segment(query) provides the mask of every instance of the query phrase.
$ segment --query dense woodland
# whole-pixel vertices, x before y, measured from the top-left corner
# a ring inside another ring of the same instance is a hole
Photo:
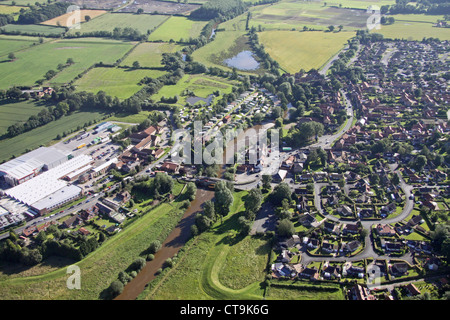
[[[237,16],[245,12],[247,7],[242,0],[211,0],[203,5],[199,8],[191,13],[190,17],[195,19],[208,20],[219,18],[222,20],[228,20]]]

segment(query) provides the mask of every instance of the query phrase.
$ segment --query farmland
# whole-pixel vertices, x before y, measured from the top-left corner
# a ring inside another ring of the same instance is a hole
[[[27,120],[30,116],[38,113],[45,105],[32,101],[11,102],[6,100],[0,104],[0,136],[6,133],[9,126],[14,124],[18,122],[22,122]]]
[[[65,27],[70,26],[75,23],[70,19],[73,15],[73,13],[67,13],[65,14],[60,16],[46,21],[41,23],[44,25],[62,26]],[[108,11],[100,10],[80,10],[80,21],[78,22],[83,22],[85,21],[85,17],[88,16],[91,18],[95,18],[102,15],[106,13]]]
[[[149,30],[151,31],[157,27],[169,17],[161,15],[133,14],[108,13],[91,20],[89,22],[83,23],[81,29],[74,29],[70,31],[70,35],[80,31],[81,34],[86,33],[100,31],[107,31],[112,32],[116,28],[129,28],[136,29],[143,34],[146,34]]]
[[[82,126],[86,123],[92,120],[100,121],[104,114],[94,111],[88,112],[79,112],[59,119],[51,122],[41,127],[32,130],[15,137],[3,140],[0,140],[0,162],[8,159],[13,155],[17,156],[23,153],[27,150],[32,150],[40,146],[49,144],[57,135],[61,135],[65,132],[69,132],[76,129],[78,126]]]
[[[166,21],[156,30],[149,36],[148,40],[151,41],[171,41],[169,40],[179,41],[183,39],[187,41],[190,37],[195,38],[199,36],[203,27],[207,24],[207,21],[195,21],[184,17],[172,16]]]
[[[124,5],[122,0],[106,0],[102,1],[92,0],[61,0],[61,2],[67,2],[72,3],[79,6],[81,9],[81,7],[89,9],[95,9],[112,10],[117,9]],[[26,0],[19,0],[22,1],[28,1]]]
[[[313,68],[319,69],[324,64],[341,49],[342,49],[349,39],[355,35],[351,32],[335,32],[337,33],[319,31],[315,32],[276,31],[265,31],[260,34],[260,41],[266,48],[271,57],[279,62],[281,67],[285,72],[294,73],[299,71],[300,69],[309,70]]]
[[[2,30],[6,33],[23,34],[37,36],[51,36],[55,37],[60,35],[65,32],[65,28],[53,26],[41,25],[25,25],[13,24],[9,24],[0,28]]]
[[[100,62],[107,63],[113,63],[133,47],[133,43],[109,40],[87,39],[82,40],[63,40],[41,44],[16,53],[16,58],[14,61],[5,63],[2,66],[3,77],[0,81],[0,88],[7,88],[14,85],[34,85],[37,80],[42,79],[47,71],[52,69],[56,70],[58,64],[65,64],[68,58],[74,59],[74,64],[64,69],[48,82],[51,84],[68,82],[74,79],[77,75],[93,65]]]
[[[30,47],[39,42],[39,39],[35,37],[14,36],[0,35],[0,59],[5,58],[9,53],[13,52]]]
[[[19,6],[12,6],[0,5],[0,14],[11,14],[18,13],[20,11],[21,7]]]
[[[165,1],[144,0],[140,0],[139,3],[135,2],[132,3],[119,10],[119,12],[130,12],[134,13],[141,9],[146,13],[151,13],[156,12],[166,14],[175,14],[188,15],[192,11],[198,8],[200,6],[197,4],[187,4],[175,2]],[[203,1],[195,1],[195,3],[200,3]]]
[[[133,50],[124,60],[121,64],[123,66],[132,66],[134,61],[138,61],[142,67],[153,68],[157,68],[162,66],[161,61],[163,53],[171,53],[176,52],[182,49],[182,46],[172,43],[150,43],[146,42],[140,44],[136,47]]]
[[[96,93],[99,91],[104,91],[107,95],[116,96],[120,99],[124,99],[128,98],[138,91],[141,87],[137,83],[145,77],[149,77],[156,78],[164,74],[164,71],[154,70],[136,69],[138,70],[119,68],[93,68],[80,79],[74,82],[74,84],[77,88],[78,91],[84,91]]]

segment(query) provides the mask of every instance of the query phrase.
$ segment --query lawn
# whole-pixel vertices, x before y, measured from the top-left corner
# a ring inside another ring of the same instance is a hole
[[[307,71],[313,68],[319,69],[331,58],[344,47],[348,40],[355,35],[353,32],[324,32],[320,31],[316,32],[275,31],[274,31],[265,31],[260,34],[260,41],[265,47],[270,56],[279,63],[284,72],[293,73],[299,72],[301,68]]]
[[[99,91],[103,91],[108,95],[115,97],[116,96],[122,100],[127,99],[141,89],[141,86],[137,83],[146,76],[149,77],[156,78],[164,74],[166,72],[158,70],[136,69],[114,68],[93,68],[86,73],[82,78],[75,81],[74,84],[77,88],[77,91],[84,91],[91,92],[96,94]]]
[[[69,132],[76,129],[78,126],[82,126],[91,120],[98,121],[105,115],[99,112],[92,111],[90,112],[79,112],[69,116],[65,116],[55,121],[53,121],[43,126],[24,133],[12,138],[0,140],[0,162],[9,159],[14,155],[17,157],[28,150],[32,150],[42,145],[48,145],[58,134],[62,135],[65,132]]]
[[[62,267],[52,272],[29,277],[15,279],[3,276],[0,285],[3,299],[42,299],[43,297],[54,300],[98,300],[103,290],[107,288],[112,281],[116,279],[119,272],[125,270],[149,245],[153,241],[157,239],[162,242],[174,227],[184,211],[179,209],[181,202],[176,202],[172,204],[165,203],[152,210],[107,241],[95,251],[76,264],[80,268],[82,276],[81,290],[68,290],[66,284],[67,278],[66,267]]]
[[[109,121],[123,122],[133,124],[137,124],[142,122],[148,118],[151,112],[152,111],[141,111],[140,113],[131,115],[121,115],[117,114],[114,116],[107,119]]]
[[[24,85],[33,86],[37,80],[43,79],[47,71],[52,70],[57,70],[58,64],[66,64],[68,58],[72,58],[75,63],[63,69],[63,70],[47,83],[51,85],[63,84],[71,81],[79,74],[96,63],[102,62],[106,64],[111,64],[121,57],[133,47],[133,43],[111,40],[89,39],[88,38],[81,40],[60,40],[39,45],[15,53],[16,59],[10,62],[2,63],[0,69],[2,76],[0,80],[0,88],[5,89],[14,85]]]
[[[80,30],[73,29],[68,33],[73,34],[80,32],[81,34],[86,33],[100,31],[107,31],[112,32],[116,28],[132,28],[137,30],[144,34],[158,27],[162,23],[168,19],[167,16],[161,15],[156,15],[124,13],[107,13],[82,24]]]
[[[173,41],[187,40],[190,38],[197,38],[200,34],[203,28],[207,23],[207,21],[197,21],[186,18],[187,17],[172,16],[167,20],[157,29],[151,33],[148,39],[150,41],[166,41],[175,40]]]
[[[121,64],[121,66],[132,66],[134,61],[138,61],[141,67],[155,68],[162,67],[161,61],[163,53],[173,53],[181,50],[183,47],[179,45],[172,43],[154,43],[144,42],[135,47],[132,51],[124,60]]]

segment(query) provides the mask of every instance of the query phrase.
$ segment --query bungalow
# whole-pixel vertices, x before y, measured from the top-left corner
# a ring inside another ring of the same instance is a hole
[[[409,267],[407,263],[401,262],[397,263],[393,263],[390,267],[390,272],[395,276],[400,276],[406,274],[407,274],[408,270]]]
[[[336,253],[338,250],[338,246],[339,245],[330,243],[326,240],[324,240],[322,244],[322,248],[320,249],[324,252],[329,253]]]
[[[381,214],[383,215],[387,215],[391,214],[396,211],[396,207],[397,207],[395,203],[391,203],[387,205],[382,207],[381,210]]]
[[[344,226],[342,230],[344,234],[348,234],[349,233],[354,234],[359,233],[359,228],[357,224],[344,224]]]
[[[358,240],[355,240],[345,243],[342,244],[342,249],[340,249],[344,252],[353,252],[358,249],[361,244]]]
[[[317,269],[313,268],[304,268],[298,275],[299,277],[311,280],[318,280],[319,276],[319,273]]]
[[[275,174],[273,178],[275,180],[273,181],[280,182],[285,180],[283,179],[285,179],[288,172],[285,170],[280,169],[277,174]]]
[[[318,239],[312,238],[314,239],[309,239],[309,241],[307,245],[308,248],[312,249],[316,249],[318,248],[320,243]]]
[[[408,296],[413,296],[420,295],[421,293],[419,289],[412,283],[410,283],[404,287],[408,293]]]
[[[325,267],[322,270],[323,277],[326,279],[333,279],[340,278],[341,276],[341,268],[339,265],[333,266],[329,266],[329,265]]]
[[[396,233],[394,228],[389,225],[385,224],[377,224],[376,227],[376,231],[378,235],[383,236],[388,236],[390,237],[395,236]]]
[[[179,164],[171,162],[165,162],[160,166],[160,170],[170,173],[174,173],[175,174],[179,172],[180,166]]]
[[[345,216],[349,216],[353,214],[353,210],[348,206],[346,205],[342,205],[341,207],[337,209],[337,211],[340,215]]]
[[[303,226],[309,227],[316,221],[315,217],[314,217],[308,213],[304,213],[306,214],[301,215],[298,220]]]
[[[324,230],[334,234],[339,235],[340,231],[340,224],[336,224],[332,222],[325,221],[323,225],[324,225]]]
[[[66,228],[71,228],[76,226],[80,224],[81,222],[81,217],[80,219],[79,215],[75,215],[70,217],[63,222],[63,226]]]
[[[366,287],[362,286],[358,284],[355,284],[349,291],[349,298],[352,300],[376,300],[375,296],[371,295],[369,289]]]

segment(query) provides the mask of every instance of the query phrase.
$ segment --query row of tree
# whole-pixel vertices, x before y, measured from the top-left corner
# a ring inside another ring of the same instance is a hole
[[[233,18],[243,13],[247,10],[247,7],[242,0],[210,0],[204,4],[199,8],[190,13],[190,17],[196,19],[206,20],[210,20],[218,18],[222,20],[228,20]]]

